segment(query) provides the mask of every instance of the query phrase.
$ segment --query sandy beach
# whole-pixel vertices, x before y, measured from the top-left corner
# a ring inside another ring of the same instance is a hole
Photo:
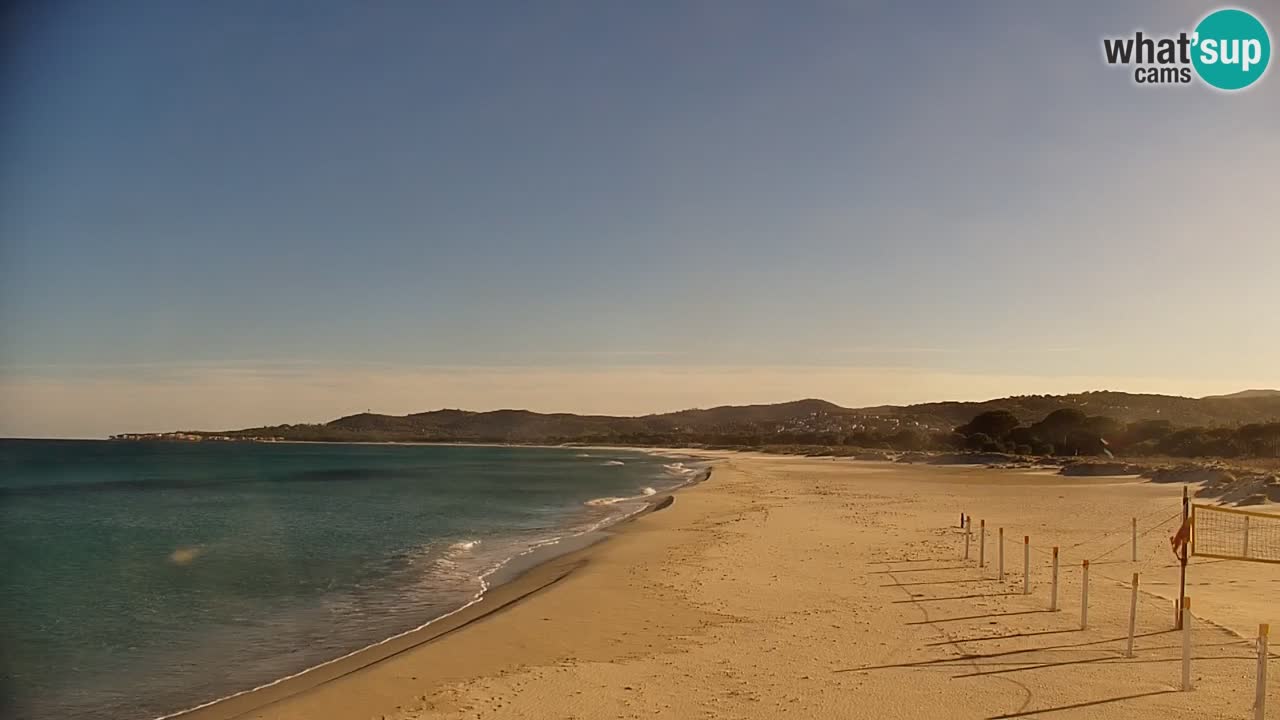
[[[831,459],[726,454],[718,458],[711,481],[679,491],[670,507],[636,518],[605,541],[559,557],[490,592],[483,602],[430,627],[290,681],[188,714],[186,720],[240,717],[276,720],[582,718],[1250,718],[1256,662],[1253,641],[1259,622],[1280,622],[1280,565],[1192,559],[1187,586],[1195,608],[1193,692],[1179,692],[1181,635],[1172,629],[1179,573],[1167,539],[1177,527],[1182,486],[1153,484],[1136,478],[1067,478],[1044,472],[857,462]],[[1132,572],[1142,574],[1134,658],[1124,657]],[[1058,612],[1049,611],[1051,550],[1059,546],[1062,569]],[[1081,562],[1091,560],[1088,629],[1081,630]],[[1023,535],[1032,541],[1031,595],[1022,594]],[[1280,714],[1280,674],[1273,666],[1268,691],[1269,714]],[[975,518],[969,560],[958,523],[962,511]],[[1139,561],[1130,561],[1130,522],[1139,518]],[[986,567],[979,568],[978,520],[987,523]],[[997,579],[999,527],[1004,527],[1006,579]]]

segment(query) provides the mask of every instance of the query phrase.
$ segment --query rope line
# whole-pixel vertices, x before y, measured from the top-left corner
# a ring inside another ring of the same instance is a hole
[[[1173,520],[1181,518],[1182,511],[1180,510],[1175,515],[1149,528],[1138,535],[1139,539]],[[1125,542],[1091,559],[1091,562],[1102,558],[1130,544],[1133,540],[1126,540]]]
[[[1132,529],[1132,519],[1124,528],[1107,532],[1059,549],[1059,561],[1061,569],[1074,568],[1074,565],[1067,566],[1062,563],[1063,550],[1073,550],[1080,547]],[[1141,539],[1163,526],[1182,517],[1182,511],[1180,507],[1174,514],[1140,532],[1137,537]],[[1125,541],[1089,559],[1091,563],[1099,560],[1131,544],[1133,539],[1128,537]],[[1049,562],[1036,563],[1035,567],[1052,567],[1052,550],[1045,549],[1033,544],[1029,548],[1043,557],[1051,558]],[[1017,542],[1015,538],[1006,533],[1003,539],[1005,543],[1016,547],[1025,547],[1024,543]],[[1139,523],[1168,508],[1158,508],[1139,517]],[[1153,553],[1142,566],[1144,570],[1158,553],[1159,548],[1155,548],[1157,552]]]

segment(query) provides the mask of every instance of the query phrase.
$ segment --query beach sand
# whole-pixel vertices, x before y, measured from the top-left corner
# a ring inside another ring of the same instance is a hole
[[[678,492],[669,508],[636,518],[607,541],[560,557],[491,592],[482,603],[422,631],[291,681],[192,713],[186,720],[238,717],[283,720],[602,718],[1252,718],[1256,656],[1252,640],[1260,622],[1280,622],[1280,565],[1192,559],[1187,588],[1195,609],[1193,692],[1179,692],[1181,635],[1172,629],[1179,574],[1167,539],[1177,527],[1182,487],[1125,478],[1066,478],[1042,472],[891,464],[727,453],[719,458],[711,481]],[[1127,585],[1132,572],[1142,573],[1135,658],[1124,658],[1130,595]],[[1049,612],[1051,545],[1061,547],[1060,612]],[[1089,628],[1080,630],[1081,560],[1091,559]],[[1023,535],[1032,537],[1032,594],[1022,595]],[[1273,666],[1268,691],[1269,716],[1280,717],[1280,670]],[[1005,527],[1007,579],[996,580],[997,529]],[[960,512],[974,517],[970,560],[964,561]],[[987,568],[977,567],[979,519],[987,520]],[[1140,518],[1139,562],[1130,562],[1130,518]]]

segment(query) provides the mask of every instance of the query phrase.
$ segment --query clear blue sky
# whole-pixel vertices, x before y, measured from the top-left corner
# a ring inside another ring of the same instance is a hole
[[[635,413],[726,402],[766,402],[813,394],[849,405],[1109,388],[1194,394],[1280,384],[1280,241],[1280,79],[1274,66],[1258,87],[1233,95],[1196,87],[1141,88],[1101,58],[1102,36],[1187,30],[1215,4],[1161,0],[1084,0],[1068,3],[718,2],[346,3],[341,2],[37,2],[16,14],[0,87],[0,435],[97,435],[118,431],[320,420],[367,408],[398,413],[444,406]],[[1280,10],[1258,1],[1252,9],[1277,32]]]

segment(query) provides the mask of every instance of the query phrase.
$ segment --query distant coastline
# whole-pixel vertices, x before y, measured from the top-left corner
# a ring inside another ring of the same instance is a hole
[[[907,452],[1001,452],[1018,455],[1073,457],[1082,455],[1143,457],[1161,455],[1192,458],[1280,457],[1280,391],[1251,390],[1229,396],[1194,398],[1101,391],[1059,396],[1016,396],[980,402],[945,402],[916,405],[846,408],[817,398],[767,405],[726,406],[633,417],[503,410],[481,412],[447,409],[396,416],[367,412],[341,417],[327,423],[289,424],[217,431],[187,430],[112,435],[111,440],[183,442],[322,442],[537,446],[696,447],[730,449],[761,449],[773,447],[824,447]]]

